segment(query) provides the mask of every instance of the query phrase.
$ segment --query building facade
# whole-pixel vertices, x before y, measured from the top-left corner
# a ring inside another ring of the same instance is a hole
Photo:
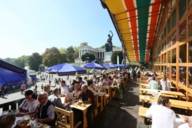
[[[87,42],[84,42],[80,44],[79,50],[79,54],[78,63],[83,63],[81,60],[81,56],[85,54],[86,53],[91,53],[95,55],[96,60],[100,62],[100,63],[104,63],[105,53],[105,48],[101,47],[102,48],[94,48],[90,46],[89,46]],[[117,47],[115,47],[114,46],[113,51],[122,51],[122,49]]]

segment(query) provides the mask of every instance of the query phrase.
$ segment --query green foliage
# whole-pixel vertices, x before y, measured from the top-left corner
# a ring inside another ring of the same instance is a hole
[[[121,63],[123,59],[123,55],[122,51],[114,51],[112,55],[111,60],[113,64],[117,64],[117,56],[119,56],[119,63]]]
[[[74,57],[75,59],[79,57],[79,47],[74,47],[74,52],[75,50]]]
[[[60,54],[60,63],[66,63],[67,61],[67,57],[65,53],[61,53],[63,54]]]
[[[65,54],[66,52],[66,48],[60,48],[59,50],[60,54]]]
[[[41,66],[42,61],[42,57],[43,56],[39,55],[39,53],[33,53],[29,58],[29,67],[33,70],[38,71],[39,69],[40,64]]]
[[[75,57],[74,52],[75,54],[75,51],[73,47],[71,46],[69,47],[68,47],[66,51],[67,61],[70,63],[74,63]]]
[[[18,58],[15,60],[17,66],[23,68],[28,65],[29,57],[30,56],[22,56]]]
[[[28,65],[28,62],[29,56],[22,56],[15,59],[16,58],[7,58],[3,60],[9,63],[18,67],[23,68]]]
[[[81,56],[81,60],[83,61],[87,61],[90,62],[94,60],[95,60],[95,55],[90,53],[85,53],[85,54]]]
[[[56,47],[51,47],[53,48],[48,48],[46,49],[44,54],[43,55],[43,64],[46,66],[51,66],[57,64],[61,62],[61,58],[60,60],[61,56],[61,55],[59,51]]]

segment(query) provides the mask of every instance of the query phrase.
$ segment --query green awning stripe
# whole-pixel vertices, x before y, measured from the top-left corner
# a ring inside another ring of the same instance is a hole
[[[137,0],[138,16],[138,20],[139,18],[138,22],[139,34],[138,32],[139,38],[140,58],[140,62],[145,62],[145,54],[146,44],[147,32],[148,22],[149,8],[151,1],[152,0]]]

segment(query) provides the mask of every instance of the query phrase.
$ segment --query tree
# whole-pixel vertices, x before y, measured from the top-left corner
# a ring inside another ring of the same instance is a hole
[[[75,60],[77,58],[79,58],[79,47],[74,47],[75,53],[74,52],[74,56]]]
[[[43,55],[43,64],[46,66],[50,66],[60,63],[61,59],[61,55],[59,51],[56,47],[51,47],[53,48],[48,48],[46,49],[44,54]]]
[[[94,60],[95,60],[95,55],[91,53],[85,53],[85,54],[81,56],[81,60],[83,61],[87,61],[90,62]]]
[[[75,57],[74,52],[75,54],[75,51],[73,47],[71,46],[69,47],[68,47],[66,51],[67,61],[71,63],[74,63]]]
[[[39,67],[42,63],[42,56],[38,54],[40,53],[33,53],[29,58],[29,67],[33,70],[38,71],[39,69]]]
[[[22,68],[26,68],[25,67],[27,64],[28,66],[29,56],[24,56],[24,55],[20,57],[15,60],[16,67],[17,66]]]
[[[123,55],[122,51],[114,51],[111,57],[111,61],[113,64],[117,64],[117,56],[119,56],[119,63],[121,63],[123,59]]]
[[[67,62],[67,58],[66,54],[62,53],[64,54],[60,54],[60,63],[66,63]]]
[[[11,64],[21,68],[24,68],[28,63],[29,56],[22,56],[15,59],[16,58],[7,58],[3,60]]]
[[[66,53],[66,49],[64,48],[60,48],[59,50],[60,54],[65,54]]]

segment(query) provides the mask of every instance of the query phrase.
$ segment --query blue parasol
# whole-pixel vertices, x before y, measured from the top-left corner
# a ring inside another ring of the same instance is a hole
[[[94,62],[90,62],[92,63],[87,63],[83,65],[84,68],[91,69],[104,69],[106,68],[101,65]]]

